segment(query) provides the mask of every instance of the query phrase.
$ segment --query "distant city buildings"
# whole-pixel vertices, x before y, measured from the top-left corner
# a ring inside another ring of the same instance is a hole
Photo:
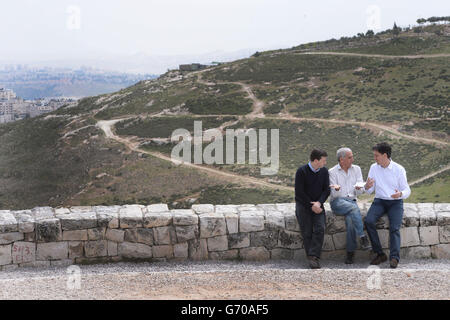
[[[47,98],[32,100],[25,100],[19,97],[10,89],[0,88],[0,124],[19,120],[31,117],[39,116],[39,115],[53,111],[66,104],[75,102],[77,100],[73,98]]]

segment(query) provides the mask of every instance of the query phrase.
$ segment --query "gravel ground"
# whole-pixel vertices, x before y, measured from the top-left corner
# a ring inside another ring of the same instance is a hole
[[[0,300],[7,299],[193,299],[321,299],[450,299],[450,260],[420,259],[422,260],[402,260],[397,269],[390,269],[388,263],[383,263],[380,268],[370,269],[367,262],[347,266],[340,261],[322,261],[322,269],[310,270],[304,261],[241,262],[221,261],[150,263],[118,263],[101,265],[75,266],[81,273],[80,282],[72,280],[75,275],[69,273],[67,267],[39,268],[23,268],[0,273]]]

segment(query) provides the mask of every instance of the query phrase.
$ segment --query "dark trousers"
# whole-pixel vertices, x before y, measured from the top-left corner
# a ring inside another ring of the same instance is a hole
[[[402,224],[403,208],[403,199],[395,200],[386,200],[375,198],[366,216],[365,221],[366,229],[372,244],[373,251],[379,255],[383,252],[376,227],[376,222],[380,219],[382,215],[387,214],[389,221],[389,229],[390,255],[390,259],[394,258],[399,261],[401,239],[400,238],[400,228]]]
[[[314,213],[311,209],[311,206],[306,207],[302,204],[300,202],[296,202],[296,215],[300,228],[301,233],[303,238],[303,242],[305,250],[306,255],[311,256],[315,256],[320,259],[323,244],[324,240],[325,226],[325,209],[319,214]]]

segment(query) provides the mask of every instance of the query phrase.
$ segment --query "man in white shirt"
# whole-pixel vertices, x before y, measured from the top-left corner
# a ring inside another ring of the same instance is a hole
[[[403,209],[403,199],[408,198],[411,192],[410,188],[407,182],[406,172],[404,168],[391,159],[391,146],[386,143],[380,143],[372,148],[376,163],[372,164],[368,174],[368,178],[365,187],[366,193],[372,193],[375,189],[375,198],[367,214],[365,221],[366,228],[374,251],[377,255],[370,263],[376,265],[388,260],[382,249],[376,227],[376,223],[382,215],[387,213],[389,221],[390,245],[390,264],[391,268],[396,268],[400,259],[399,257],[401,240],[400,237],[400,228],[402,223]]]
[[[353,164],[354,159],[352,150],[348,148],[340,148],[337,153],[338,164],[329,170],[330,186],[331,190],[330,203],[331,208],[334,214],[345,216],[346,228],[347,232],[346,245],[347,256],[345,260],[345,264],[353,264],[354,252],[357,247],[356,235],[359,237],[362,249],[367,250],[371,248],[367,237],[364,232],[362,219],[360,210],[357,204],[357,196],[364,192],[363,188],[364,184],[360,167]]]

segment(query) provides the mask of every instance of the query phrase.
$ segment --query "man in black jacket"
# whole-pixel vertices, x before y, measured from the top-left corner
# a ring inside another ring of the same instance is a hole
[[[323,204],[330,194],[330,186],[328,169],[325,167],[327,158],[327,153],[319,149],[314,149],[311,153],[309,163],[299,168],[296,173],[295,184],[296,215],[300,228],[302,234],[305,251],[311,268],[315,269],[320,267],[320,259],[322,247],[324,239],[325,225],[325,212]]]

